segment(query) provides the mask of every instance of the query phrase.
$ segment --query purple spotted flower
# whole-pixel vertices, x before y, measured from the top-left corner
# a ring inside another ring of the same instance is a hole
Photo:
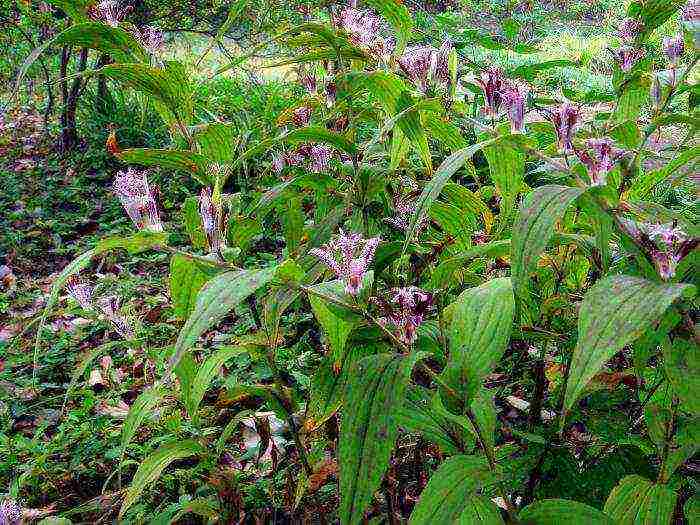
[[[221,248],[220,215],[220,209],[213,201],[211,188],[206,187],[201,190],[199,198],[199,211],[202,221],[203,229],[205,233],[209,250],[213,253],[219,253]]]
[[[0,501],[0,525],[21,525],[23,518],[23,509],[19,503],[14,499],[8,497]]]
[[[129,6],[123,8],[118,0],[101,0],[90,8],[89,15],[92,19],[100,21],[112,27],[117,27],[120,23],[128,14],[133,9]]]
[[[527,97],[528,91],[526,87],[521,85],[510,84],[503,89],[502,96],[503,102],[507,110],[508,118],[511,124],[511,133],[515,134],[524,132],[524,124],[525,104]]]
[[[570,154],[573,150],[573,137],[578,126],[580,115],[579,109],[575,106],[567,102],[559,106],[558,110],[549,114],[549,117],[553,124],[556,132],[558,150],[563,153]]]
[[[689,238],[687,234],[672,223],[661,224],[639,223],[625,219],[621,220],[623,230],[644,248],[656,268],[659,275],[663,280],[669,280],[675,276],[677,267],[682,259],[698,246],[700,239],[696,238]]]
[[[120,313],[120,301],[118,297],[114,296],[109,296],[101,299],[98,303],[98,307],[106,319],[108,320],[119,335],[127,339],[132,339],[134,335],[133,331],[126,318]]]
[[[325,92],[326,104],[328,108],[332,107],[335,103],[337,95],[337,87],[336,83],[329,79],[325,86]]]
[[[286,159],[284,154],[280,153],[274,155],[272,161],[272,167],[275,172],[279,174],[283,171],[287,163]]]
[[[151,26],[147,26],[140,30],[136,30],[136,38],[151,55],[159,55],[163,50],[165,45],[165,41],[163,32],[156,28]]]
[[[427,90],[428,83],[430,78],[437,68],[437,60],[438,58],[437,51],[433,46],[419,45],[409,46],[397,61],[399,66],[408,77],[413,82],[423,91]]]
[[[611,50],[612,53],[621,70],[626,73],[629,73],[637,63],[637,62],[645,56],[644,50],[626,45],[624,45],[619,48]]]
[[[309,74],[301,76],[300,81],[301,84],[306,90],[309,94],[315,94],[317,89],[317,80],[313,74]]]
[[[624,19],[619,31],[618,30],[618,34],[623,41],[628,44],[632,44],[640,33],[643,28],[643,24],[638,20],[634,18],[629,17]]]
[[[502,70],[496,67],[490,67],[484,71],[476,81],[480,86],[484,92],[485,104],[486,113],[495,116],[499,113],[502,102],[502,90],[504,86],[504,80]]]
[[[347,234],[341,231],[339,235],[321,248],[315,248],[309,252],[327,265],[346,285],[345,292],[356,297],[360,290],[363,278],[371,263],[380,240],[379,237],[364,239],[360,234],[354,233]]]
[[[66,284],[66,290],[71,297],[85,310],[89,310],[93,309],[93,287],[86,283],[80,281],[77,276],[73,275],[68,280]]]
[[[115,177],[113,189],[129,216],[137,227],[137,228],[156,232],[164,231],[160,220],[154,195],[148,183],[146,172],[129,168],[125,171],[119,171]]]
[[[682,35],[679,34],[673,37],[664,37],[663,42],[663,49],[673,67],[677,66],[681,57],[685,50],[685,43]]]
[[[325,145],[316,144],[311,146],[310,153],[311,162],[310,167],[310,171],[314,173],[321,173],[327,170],[329,163],[333,156],[333,150]]]
[[[603,186],[607,183],[607,176],[614,166],[617,160],[622,156],[624,152],[615,147],[610,139],[606,138],[599,139],[588,139],[586,142],[587,150],[576,150],[577,155],[581,161],[587,168],[592,187]]]
[[[343,30],[347,32],[352,43],[358,46],[371,46],[376,40],[381,28],[381,20],[370,10],[361,10],[351,7],[346,7],[341,11],[339,20],[340,26]]]
[[[293,123],[298,127],[303,127],[308,126],[311,117],[312,111],[311,107],[304,106],[300,106],[293,111],[292,118]]]
[[[376,301],[379,305],[382,315],[378,320],[382,325],[392,330],[398,339],[406,345],[411,345],[417,340],[417,329],[421,325],[428,310],[433,304],[433,298],[431,294],[427,293],[416,287],[411,286],[392,290],[389,300],[380,299]]]
[[[449,67],[450,59],[454,49],[451,39],[445,39],[437,52],[437,60],[435,72],[435,78],[443,83],[447,83],[451,82],[450,65]]]

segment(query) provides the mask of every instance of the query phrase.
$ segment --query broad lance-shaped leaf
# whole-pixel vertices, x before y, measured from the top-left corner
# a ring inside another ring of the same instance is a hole
[[[130,408],[122,428],[121,435],[121,456],[123,457],[127,447],[135,435],[138,429],[146,417],[152,414],[153,409],[161,399],[162,393],[156,386],[145,390],[138,396]]]
[[[693,285],[658,283],[635,277],[619,275],[605,278],[592,287],[585,296],[580,309],[578,327],[579,340],[573,354],[570,373],[566,389],[564,406],[568,411],[573,406],[591,379],[612,356],[639,337],[650,324],[658,320],[669,306],[684,293],[694,293]]]
[[[352,365],[361,359],[376,352],[376,348],[372,346],[366,346],[354,345],[344,352],[341,361],[337,362],[331,354],[326,356],[311,380],[310,395],[305,426],[308,430],[316,430],[341,407]]]
[[[500,207],[501,213],[512,215],[512,209],[514,205],[516,196],[521,190],[523,185],[525,166],[525,155],[521,152],[513,147],[503,142],[498,142],[484,148],[484,152],[489,164],[489,171],[491,178],[494,183],[501,198]]]
[[[415,210],[410,220],[403,249],[403,253],[405,253],[409,244],[411,243],[416,233],[417,227],[427,214],[432,204],[437,198],[445,185],[454,174],[480,149],[492,140],[476,144],[457,151],[449,156],[440,166],[436,171],[432,179],[427,183],[417,201],[415,206]]]
[[[524,525],[560,525],[564,524],[575,525],[616,525],[616,521],[601,511],[590,506],[575,501],[560,499],[545,499],[531,504],[522,509],[518,516],[519,521]]]
[[[700,415],[700,347],[688,340],[677,338],[671,343],[667,338],[662,347],[666,374],[674,392],[679,398],[684,409],[694,415]]]
[[[512,233],[511,254],[511,273],[516,296],[523,297],[528,277],[548,243],[554,231],[555,223],[562,218],[569,205],[584,192],[584,189],[552,185],[539,187],[526,197],[519,210]]]
[[[212,185],[213,181],[207,172],[207,168],[210,163],[205,157],[197,153],[183,150],[150,149],[146,148],[133,148],[119,151],[114,155],[122,161],[128,164],[134,164],[146,167],[157,166],[169,170],[174,170],[183,171],[193,176],[196,180],[204,185]]]
[[[610,516],[617,525],[634,525],[638,524],[653,525],[667,525],[671,523],[676,502],[676,493],[665,485],[655,484],[639,475],[631,475],[622,479],[619,483],[611,492],[604,506],[604,512]]]
[[[491,371],[503,355],[510,336],[514,314],[514,297],[510,278],[496,278],[478,287],[469,289],[462,293],[455,302],[449,335],[450,361],[459,368],[465,368],[474,376],[482,378]]]
[[[431,477],[412,513],[409,521],[409,525],[426,525],[460,523],[479,523],[477,522],[460,521],[461,514],[466,510],[465,505],[467,498],[476,494],[478,490],[497,481],[496,477],[489,467],[485,457],[457,455],[452,457],[445,461]]]
[[[309,294],[309,301],[315,316],[322,328],[326,336],[331,349],[334,362],[339,363],[343,358],[346,342],[351,331],[358,322],[351,317],[344,317],[340,315],[337,307],[332,307],[323,299],[314,294]],[[313,287],[314,290],[329,296],[343,298],[345,295],[343,282],[338,280],[334,281],[321,283]]]
[[[465,500],[464,509],[460,515],[457,522],[460,525],[503,525],[504,523],[499,510],[489,498],[484,496],[471,495]]]
[[[166,467],[176,460],[181,459],[206,452],[200,444],[193,440],[185,440],[169,444],[161,447],[146,457],[137,470],[131,484],[127,490],[126,495],[121,507],[119,514],[120,521],[124,514],[136,501],[147,486],[158,479]]]
[[[448,455],[457,454],[466,450],[474,444],[470,434],[466,433],[463,429],[435,409],[435,400],[434,393],[426,388],[417,386],[408,388],[404,405],[397,413],[399,427],[410,433],[420,433],[423,437],[439,446],[442,452]]]
[[[176,254],[171,258],[170,271],[170,293],[173,305],[175,315],[181,318],[187,318],[194,308],[197,294],[204,284],[218,273],[221,273],[215,267],[209,266],[190,259],[183,255]]]
[[[169,361],[170,370],[175,367],[183,354],[205,331],[217,323],[235,307],[261,287],[265,286],[275,276],[276,266],[260,270],[245,270],[238,272],[228,272],[218,275],[207,283],[198,294],[194,310],[181,331],[176,342],[172,356]]]
[[[344,411],[338,448],[340,475],[340,492],[341,498],[339,516],[342,524],[353,525],[361,522],[364,512],[371,502],[374,493],[380,486],[382,477],[387,467],[397,434],[397,413],[404,402],[404,394],[413,367],[422,354],[414,353],[407,356],[384,353],[362,359],[352,369],[344,401]]]
[[[367,0],[366,4],[376,10],[382,17],[386,19],[396,32],[397,36],[397,52],[401,53],[409,39],[410,33],[415,24],[407,7],[400,2],[393,0]]]
[[[86,22],[71,26],[43,44],[33,50],[25,60],[18,72],[13,91],[13,96],[17,93],[29,69],[41,55],[45,51],[52,45],[72,45],[97,50],[109,55],[116,60],[125,62],[144,61],[148,55],[142,45],[128,32],[118,27],[112,27],[105,24],[93,22]]]
[[[226,347],[220,349],[205,360],[198,369],[190,387],[190,391],[187,397],[187,410],[191,419],[196,420],[197,412],[202,401],[205,393],[209,386],[221,367],[226,361],[247,351],[246,347]]]

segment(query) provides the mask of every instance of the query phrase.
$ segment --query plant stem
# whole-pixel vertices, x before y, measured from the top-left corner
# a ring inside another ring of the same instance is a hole
[[[480,427],[472,410],[468,408],[465,413],[471,424],[481,447],[486,455],[490,470],[495,474],[497,474],[497,464],[494,451],[487,443],[484,437],[483,431]],[[507,493],[501,483],[499,483],[501,494],[505,504],[509,522],[513,523],[517,523],[516,514],[517,513]]]

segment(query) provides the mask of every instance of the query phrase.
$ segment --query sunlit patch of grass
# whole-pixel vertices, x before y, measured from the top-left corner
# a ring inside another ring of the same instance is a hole
[[[548,35],[538,45],[541,51],[537,55],[543,61],[561,59],[566,59],[578,62],[583,66],[589,66],[597,61],[601,61],[605,59],[606,50],[611,44],[609,35],[589,35],[585,36],[567,31],[562,31]]]

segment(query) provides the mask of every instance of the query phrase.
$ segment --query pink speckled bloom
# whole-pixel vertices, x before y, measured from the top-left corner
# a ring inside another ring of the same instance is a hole
[[[524,123],[525,107],[528,91],[526,87],[521,85],[510,84],[503,89],[502,96],[503,102],[507,110],[508,118],[511,124],[511,133],[515,134],[524,132]]]
[[[115,177],[113,189],[129,216],[137,227],[137,228],[156,232],[164,231],[159,216],[153,193],[149,185],[145,171],[138,171],[129,167],[126,171],[119,171]]]
[[[326,264],[336,275],[340,279],[346,283],[345,292],[356,297],[360,290],[363,278],[371,263],[380,240],[379,237],[364,239],[360,234],[354,233],[347,234],[341,231],[339,235],[321,248],[312,249],[310,253]]]
[[[625,45],[611,51],[621,70],[626,73],[629,73],[637,63],[637,62],[645,56],[644,50],[630,46]]]
[[[89,15],[92,19],[100,21],[112,27],[117,27],[120,23],[127,15],[131,10],[131,5],[123,8],[118,0],[102,0],[90,8]]]
[[[685,50],[685,45],[683,35],[679,34],[673,37],[664,37],[663,42],[663,49],[673,67],[677,65]]]
[[[592,187],[599,186],[604,186],[607,182],[607,176],[623,153],[620,149],[614,147],[612,140],[605,138],[599,139],[590,139],[586,141],[587,150],[576,150],[577,155],[581,161],[587,168]]]
[[[416,287],[411,286],[392,290],[392,295],[389,301],[377,300],[384,315],[378,321],[387,328],[392,328],[397,338],[406,345],[412,345],[417,338],[417,329],[422,323],[426,313],[433,303],[433,296]]]
[[[579,109],[574,105],[565,102],[559,107],[557,111],[548,115],[554,126],[557,138],[557,145],[559,151],[567,154],[573,152],[573,138],[578,126],[580,115]]]
[[[498,67],[490,67],[484,71],[476,81],[481,87],[484,92],[485,104],[487,114],[496,115],[499,113],[502,102],[502,91],[504,83],[503,73]]]
[[[201,190],[199,198],[199,210],[202,221],[203,228],[206,236],[209,249],[212,253],[218,253],[221,248],[221,238],[219,222],[220,214],[218,209],[212,198],[212,192],[211,188],[206,187]]]
[[[68,280],[66,283],[66,290],[71,297],[85,310],[91,310],[93,307],[93,287],[86,283],[80,281],[77,276],[73,275]]]

